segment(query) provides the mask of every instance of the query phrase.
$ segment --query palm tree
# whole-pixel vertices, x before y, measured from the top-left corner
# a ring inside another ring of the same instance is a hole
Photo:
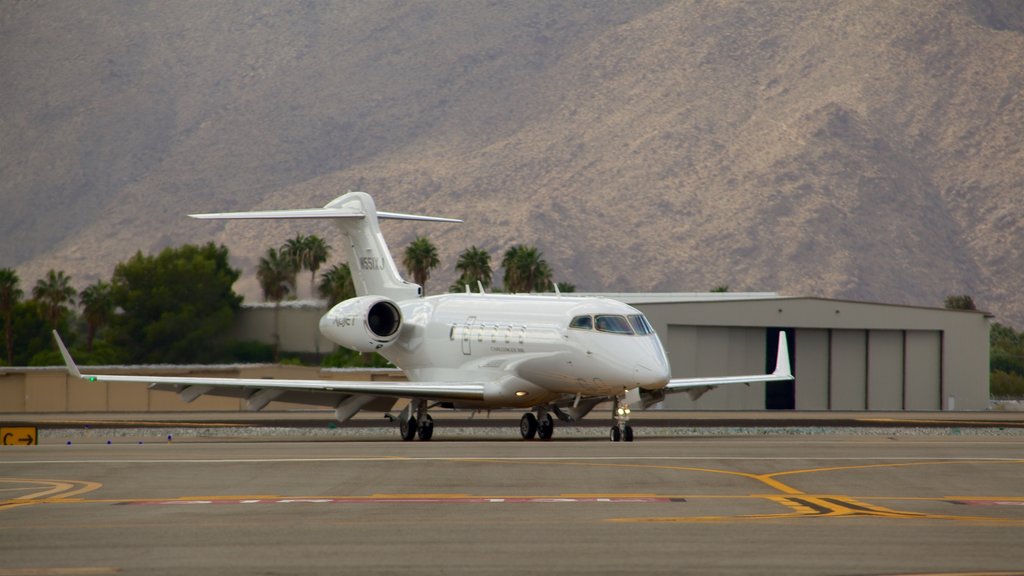
[[[437,248],[425,237],[417,236],[415,240],[405,249],[403,264],[409,273],[413,276],[414,282],[420,285],[425,293],[425,286],[431,270],[437,268],[440,264]]]
[[[13,311],[16,304],[23,294],[18,286],[19,282],[19,278],[15,270],[8,268],[0,269],[0,314],[4,319],[7,360],[8,365],[13,364]]]
[[[298,233],[295,238],[287,240],[281,247],[280,252],[282,256],[292,261],[296,271],[307,270],[311,272],[310,290],[311,298],[315,293],[315,276],[321,265],[327,260],[331,247],[321,238],[315,235],[304,236]]]
[[[506,291],[512,293],[539,291],[547,291],[551,285],[552,275],[551,269],[536,247],[520,245],[515,245],[506,251],[502,263],[505,270],[504,281]]]
[[[54,330],[56,330],[64,313],[68,311],[67,305],[73,305],[75,300],[76,292],[70,285],[70,279],[64,272],[50,269],[44,279],[38,280],[33,290],[33,298],[44,305],[46,316]]]
[[[460,273],[460,277],[452,287],[452,291],[461,291],[464,286],[476,287],[478,282],[486,288],[490,287],[492,279],[492,271],[490,261],[490,254],[486,251],[478,248],[474,245],[460,254],[455,268]]]
[[[83,316],[88,326],[87,349],[91,353],[94,339],[98,329],[109,322],[114,313],[115,306],[111,284],[100,280],[82,290],[79,294],[79,301],[83,309]]]
[[[280,247],[278,253],[279,257],[289,263],[294,271],[293,274],[296,274],[303,269],[303,265],[306,251],[306,237],[301,234],[297,234],[294,238],[286,240]],[[295,297],[297,292],[297,282],[293,275],[291,283],[293,290],[293,297]]]
[[[315,292],[315,277],[318,270],[328,259],[331,247],[326,241],[316,235],[311,235],[306,238],[306,247],[303,267],[311,273],[310,290],[311,297]]]
[[[288,294],[293,292],[296,273],[295,261],[284,255],[273,248],[269,248],[265,256],[260,258],[257,270],[257,276],[265,299],[275,303],[274,316],[274,361],[278,362],[279,356],[280,337],[279,330],[279,313],[280,303]]]
[[[336,264],[322,274],[318,289],[320,296],[328,301],[328,305],[333,307],[336,304],[347,299],[354,298],[356,294],[350,269],[348,264]]]

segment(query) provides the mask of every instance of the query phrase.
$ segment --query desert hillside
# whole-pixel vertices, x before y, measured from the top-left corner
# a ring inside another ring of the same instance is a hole
[[[428,282],[429,293],[448,287],[458,252],[473,244],[490,250],[495,261],[513,243],[537,244],[560,279],[588,291],[701,291],[725,283],[732,289],[940,306],[946,294],[967,293],[1000,321],[1024,328],[1024,3],[1011,1],[873,2],[383,2],[3,2],[0,7],[0,266],[15,266],[28,289],[49,268],[65,269],[80,287],[111,274],[114,265],[136,251],[211,239],[227,244],[245,275],[237,289],[256,299],[254,267],[259,254],[298,231],[314,231],[339,244],[330,228],[194,221],[183,216],[191,212],[318,206],[351,188],[372,193],[381,209],[465,218],[464,225],[387,223],[384,232],[396,254],[418,233],[439,245],[444,268]]]

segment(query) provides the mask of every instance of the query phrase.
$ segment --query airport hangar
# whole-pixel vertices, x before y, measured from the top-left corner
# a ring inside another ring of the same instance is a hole
[[[661,338],[676,377],[752,374],[773,370],[779,330],[787,331],[795,382],[722,386],[693,400],[687,393],[673,394],[657,407],[672,410],[833,410],[837,411],[986,410],[989,406],[989,313],[805,297],[783,297],[773,293],[641,293],[633,294],[572,294],[609,297],[631,304],[646,315]],[[319,317],[325,312],[322,302],[290,302],[282,305],[280,324],[282,350],[324,354],[334,347],[315,330]],[[235,337],[272,342],[273,304],[245,304],[236,326]]]

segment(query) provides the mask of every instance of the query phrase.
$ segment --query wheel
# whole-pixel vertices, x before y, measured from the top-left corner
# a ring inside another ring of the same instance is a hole
[[[634,438],[633,430],[631,426],[627,425],[624,429],[622,433],[622,440],[626,442],[632,442]]]
[[[521,419],[520,426],[520,431],[523,439],[533,439],[537,432],[538,426],[538,422],[533,413],[525,413]]]
[[[554,422],[550,414],[544,414],[544,416],[539,419],[538,426],[538,437],[542,440],[549,440],[553,436],[554,428]]]
[[[405,441],[411,441],[415,437],[417,429],[417,423],[415,418],[411,417],[410,418],[401,420],[399,425],[401,438]]]
[[[612,426],[610,430],[610,440],[613,442],[618,442],[621,438],[621,434],[618,426]]]
[[[425,419],[419,423],[417,430],[417,434],[420,440],[427,441],[431,439],[434,427],[433,421],[431,415],[426,415]]]

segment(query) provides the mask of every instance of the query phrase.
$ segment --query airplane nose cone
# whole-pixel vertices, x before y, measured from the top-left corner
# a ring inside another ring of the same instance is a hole
[[[661,384],[665,382],[669,379],[668,367],[660,365],[656,368],[651,367],[639,363],[634,366],[634,373],[637,383],[641,385],[650,384]]]

